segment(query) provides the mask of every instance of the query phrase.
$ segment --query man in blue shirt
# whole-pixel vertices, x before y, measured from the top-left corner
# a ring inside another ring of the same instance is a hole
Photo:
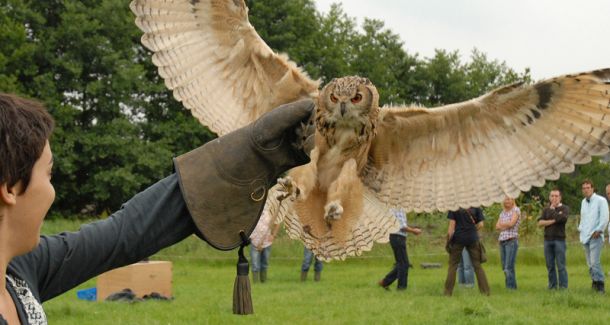
[[[405,290],[407,286],[409,262],[406,247],[406,242],[407,232],[409,232],[418,235],[423,231],[419,228],[411,227],[408,226],[405,211],[401,208],[391,209],[399,224],[400,228],[397,232],[390,234],[390,242],[395,258],[395,263],[393,269],[377,284],[387,290],[388,290],[390,285],[398,278],[397,290]]]
[[[605,198],[594,193],[594,188],[593,184],[589,179],[582,182],[582,192],[585,197],[581,204],[581,217],[578,229],[580,233],[580,240],[584,247],[586,259],[592,281],[592,288],[601,293],[605,293],[604,282],[604,274],[600,264],[601,251],[603,247],[604,235],[604,230],[608,223],[609,217],[608,204]]]

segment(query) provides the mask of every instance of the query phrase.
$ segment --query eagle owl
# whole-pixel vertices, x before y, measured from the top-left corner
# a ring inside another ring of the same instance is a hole
[[[315,115],[316,128],[314,148],[310,154],[311,160],[310,164],[292,169],[287,178],[278,180],[281,187],[277,190],[288,192],[279,196],[280,203],[287,196],[294,195],[293,209],[304,232],[319,241],[332,236],[336,240],[345,241],[351,233],[351,226],[363,212],[363,185],[359,176],[366,165],[369,148],[375,136],[379,113],[379,95],[375,87],[368,79],[354,76],[334,79],[324,87],[318,96]]]
[[[287,232],[293,238],[298,238],[322,260],[341,259],[370,250],[375,241],[384,242],[399,225],[388,209],[398,205],[409,211],[442,211],[501,202],[505,195],[514,196],[574,170],[574,165],[590,162],[592,155],[604,155],[610,150],[610,68],[554,78],[529,85],[518,83],[501,87],[470,101],[433,108],[400,106],[379,108],[377,91],[369,80],[358,77],[336,78],[319,91],[319,82],[312,80],[285,56],[274,53],[259,36],[248,20],[248,9],[243,0],[133,0],[130,7],[136,16],[136,23],[144,33],[142,43],[154,52],[152,58],[167,86],[201,123],[221,135],[247,124],[266,112],[281,104],[304,98],[313,98],[317,101],[315,146],[309,164],[294,169],[269,192],[267,204],[271,212],[283,218]]]

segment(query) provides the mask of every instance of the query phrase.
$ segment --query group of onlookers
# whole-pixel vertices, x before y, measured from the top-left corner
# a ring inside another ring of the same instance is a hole
[[[455,270],[461,254],[465,255],[469,258],[462,258],[464,272],[460,281],[467,286],[473,284],[473,280],[468,271],[470,267],[474,268],[480,291],[485,294],[489,294],[489,288],[484,271],[480,265],[481,244],[471,222],[464,215],[474,215],[474,225],[481,229],[483,222],[483,217],[477,217],[481,211],[478,207],[449,212],[449,224],[448,235],[452,244],[450,252],[448,273],[445,285],[445,295],[451,295],[455,281]],[[589,180],[584,180],[582,184],[582,191],[584,198],[581,203],[580,220],[578,227],[580,241],[583,246],[587,264],[592,281],[592,289],[601,293],[605,293],[604,276],[600,261],[601,251],[603,247],[604,232],[609,220],[608,202],[605,198],[594,193],[594,184]],[[568,289],[568,276],[566,268],[566,236],[565,227],[570,211],[568,207],[561,202],[561,190],[553,189],[549,195],[549,204],[543,210],[537,222],[538,226],[544,228],[544,253],[548,277],[548,289]],[[512,198],[506,197],[503,203],[503,209],[494,228],[499,232],[498,240],[502,268],[505,275],[505,284],[507,289],[517,289],[515,266],[518,244],[520,218],[521,212]],[[456,230],[466,228],[471,239],[464,245],[464,235]],[[610,184],[606,189],[606,194],[610,200]],[[463,253],[462,246],[467,247],[467,254]]]
[[[485,218],[481,209],[477,207],[466,208],[448,212],[447,251],[449,255],[448,270],[444,288],[444,295],[452,295],[457,275],[458,283],[468,287],[473,287],[475,274],[480,292],[486,295],[490,295],[490,288],[482,264],[485,258],[484,248],[479,236],[479,231],[483,226]],[[589,179],[582,182],[583,199],[581,204],[580,221],[578,228],[594,290],[605,293],[604,276],[600,261],[604,238],[604,231],[608,224],[609,215],[607,199],[594,193],[594,185]],[[548,275],[548,289],[566,289],[568,285],[568,275],[566,267],[566,236],[565,227],[570,212],[569,207],[563,204],[560,189],[552,189],[549,195],[549,203],[543,210],[537,221],[538,226],[544,228],[544,253]],[[521,212],[514,199],[507,196],[503,202],[503,208],[498,217],[495,227],[498,237],[501,264],[505,277],[505,285],[507,289],[517,289],[517,281],[515,265],[519,244],[519,228],[521,220]],[[390,243],[395,259],[395,264],[389,273],[377,283],[386,290],[397,279],[397,290],[407,289],[409,260],[406,248],[407,233],[418,235],[423,231],[419,228],[408,226],[405,212],[401,207],[392,210],[400,226],[398,230],[390,235]],[[265,209],[251,237],[252,274],[254,282],[266,282],[268,262],[272,243],[279,229],[279,224],[275,224]],[[314,279],[319,282],[323,265],[308,248],[304,248],[304,256],[301,268],[301,281],[305,281],[310,267],[313,262],[315,272]],[[607,196],[610,200],[610,184],[606,188]]]
[[[477,207],[466,208],[448,212],[447,250],[449,257],[447,277],[445,281],[444,294],[450,296],[453,292],[457,274],[459,283],[469,287],[474,286],[474,274],[481,294],[490,295],[490,290],[486,275],[482,265],[486,258],[485,250],[477,232],[483,227],[484,217],[481,209]],[[601,293],[605,293],[604,273],[601,267],[600,258],[604,240],[604,231],[608,224],[609,216],[607,199],[594,193],[594,185],[589,179],[582,182],[583,203],[581,203],[580,220],[578,227],[580,241],[583,246],[587,264],[592,281],[592,289]],[[538,226],[544,228],[544,253],[548,275],[548,289],[568,289],[568,276],[566,268],[566,236],[565,227],[570,211],[568,207],[562,203],[561,190],[553,189],[549,195],[549,203],[543,210],[537,221]],[[501,264],[505,277],[505,286],[509,289],[517,289],[517,279],[515,269],[516,258],[519,245],[519,227],[521,219],[521,212],[512,197],[506,197],[503,202],[503,208],[498,217],[495,227],[498,237]],[[387,289],[394,280],[398,278],[398,289],[405,289],[407,285],[408,263],[405,240],[408,231],[418,235],[422,229],[407,226],[405,212],[398,208],[394,213],[400,225],[400,230],[390,236],[390,242],[397,262],[391,272],[377,284]],[[610,200],[610,184],[606,188],[606,195]]]

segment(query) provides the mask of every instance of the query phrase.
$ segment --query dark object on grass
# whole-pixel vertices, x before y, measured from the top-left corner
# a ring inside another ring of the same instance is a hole
[[[129,302],[133,302],[140,301],[141,299],[137,297],[135,293],[129,288],[126,288],[122,290],[121,291],[110,294],[109,296],[105,298],[105,301],[116,301]]]
[[[164,296],[157,292],[152,292],[152,293],[145,295],[141,298],[144,300],[158,300],[167,301],[175,299],[172,297],[168,297]]]

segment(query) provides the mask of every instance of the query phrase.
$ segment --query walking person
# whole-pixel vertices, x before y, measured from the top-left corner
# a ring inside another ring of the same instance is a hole
[[[407,233],[412,233],[416,235],[421,234],[422,230],[419,228],[413,227],[409,227],[407,223],[407,218],[404,209],[402,207],[391,210],[392,212],[399,223],[399,231],[390,234],[390,244],[392,248],[395,260],[395,263],[392,269],[383,279],[378,282],[379,286],[388,289],[391,284],[398,279],[397,290],[406,290],[408,279],[409,261],[406,246]]]
[[[578,227],[580,234],[580,241],[583,245],[587,264],[592,282],[592,289],[601,293],[605,293],[605,287],[604,283],[605,279],[600,260],[604,239],[604,231],[608,223],[609,217],[608,204],[605,198],[594,193],[594,186],[591,180],[586,180],[582,182],[581,188],[584,198],[581,203],[581,218]]]
[[[561,203],[561,193],[559,189],[553,189],[549,195],[549,205],[545,207],[540,218],[538,220],[538,227],[544,227],[544,253],[548,275],[548,289],[568,289],[568,276],[566,268],[566,257],[565,226],[568,219],[569,211],[569,207]]]
[[[486,275],[481,263],[481,247],[477,230],[481,229],[484,224],[484,217],[480,208],[472,208],[464,209],[460,208],[459,210],[449,212],[447,217],[449,221],[447,234],[448,238],[449,261],[447,277],[445,283],[444,295],[451,296],[455,285],[456,275],[457,269],[463,249],[466,248],[471,259],[480,293],[487,295],[491,294]]]
[[[505,288],[514,290],[517,289],[517,285],[515,267],[518,248],[518,231],[520,223],[520,209],[517,207],[513,198],[506,196],[503,202],[503,210],[500,214],[496,224],[496,230],[500,231],[499,238],[498,236],[502,269],[505,275]]]
[[[254,284],[260,281],[263,284],[267,279],[267,273],[272,244],[280,228],[280,223],[275,223],[271,214],[266,205],[253,232],[250,237],[251,243],[250,251],[252,276]]]

